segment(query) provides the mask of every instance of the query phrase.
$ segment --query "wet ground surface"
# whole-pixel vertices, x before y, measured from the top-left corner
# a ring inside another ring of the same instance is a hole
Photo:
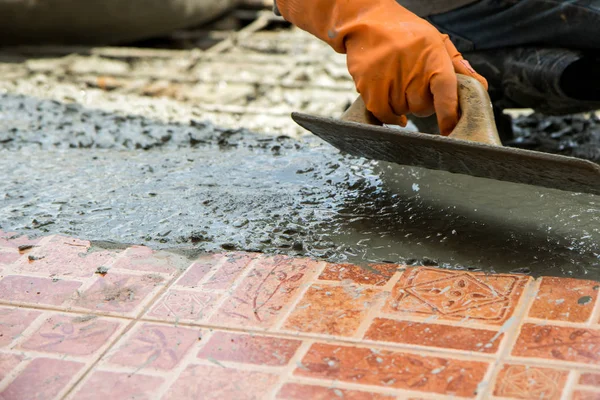
[[[96,54],[38,58],[4,57],[0,65],[0,170],[4,171],[0,183],[0,229],[34,235],[58,233],[95,240],[98,246],[129,243],[196,252],[234,249],[310,256],[331,261],[363,264],[381,262],[438,264],[444,267],[600,279],[600,198],[380,164],[345,156],[297,128],[288,117],[291,110],[336,116],[355,97],[342,60],[302,33],[292,32],[288,35],[236,41],[237,47],[217,55],[133,49],[98,49]],[[517,146],[597,159],[598,121],[545,122],[531,116],[517,120]],[[541,134],[532,138],[532,128]]]
[[[363,264],[381,262],[410,262],[492,271],[600,278],[600,200],[594,196],[580,195],[378,163],[342,155],[312,135],[299,139],[221,128],[195,120],[186,123],[166,123],[145,117],[117,115],[80,106],[5,94],[1,99],[3,122],[12,126],[1,146],[0,167],[4,172],[0,188],[3,204],[0,210],[1,229],[33,234],[61,233],[103,242],[146,244],[156,247],[185,249],[192,252],[227,250],[241,250],[311,256],[332,261]]]

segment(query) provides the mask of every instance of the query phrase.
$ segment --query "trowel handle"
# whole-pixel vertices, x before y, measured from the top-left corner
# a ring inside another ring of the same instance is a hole
[[[449,137],[457,139],[472,141],[500,146],[502,145],[497,132],[491,101],[487,92],[483,86],[478,81],[471,77],[464,75],[458,74],[458,87],[459,103],[461,111],[461,116],[457,125]],[[341,118],[342,120],[372,125],[383,125],[376,117],[367,110],[362,97],[359,96]]]

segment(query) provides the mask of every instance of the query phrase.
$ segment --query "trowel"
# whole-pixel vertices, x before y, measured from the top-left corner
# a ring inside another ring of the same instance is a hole
[[[414,132],[385,126],[369,112],[360,96],[340,119],[328,118],[293,112],[292,118],[298,124],[342,151],[356,156],[410,166],[443,171],[490,179],[576,192],[600,195],[600,165],[586,160],[576,158],[502,146],[496,127],[491,102],[486,90],[478,81],[468,76],[458,75],[458,91],[461,116],[455,129],[449,136],[445,136]]]

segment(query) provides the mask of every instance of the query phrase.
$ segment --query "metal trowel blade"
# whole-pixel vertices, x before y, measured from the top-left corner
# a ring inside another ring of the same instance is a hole
[[[356,156],[404,165],[444,171],[484,178],[569,191],[600,195],[600,165],[586,160],[520,149],[484,144],[434,135],[410,132],[386,127],[374,126],[298,113],[293,113],[292,118],[298,124],[342,151]]]

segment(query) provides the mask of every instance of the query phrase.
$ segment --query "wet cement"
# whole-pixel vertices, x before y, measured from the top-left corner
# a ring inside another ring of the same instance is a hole
[[[515,272],[600,279],[600,198],[589,195],[574,194],[389,165],[345,156],[310,135],[300,140],[262,135],[244,130],[219,129],[206,122],[166,123],[138,116],[110,113],[78,106],[5,94],[0,100],[0,168],[3,172],[0,184],[0,228],[33,235],[60,233],[93,240],[103,247],[107,242],[143,244],[187,252],[241,250],[309,256],[336,262],[374,263],[387,262],[438,264],[443,267],[501,272]]]
[[[235,130],[214,126],[211,122],[192,119],[186,124],[165,122],[142,116],[87,108],[76,102],[68,103],[13,94],[0,94],[0,147],[9,150],[26,148],[35,149],[105,149],[128,150],[147,150],[157,148],[193,148],[213,143],[219,144],[223,147],[236,146],[241,139],[250,147],[263,145],[271,140],[243,129]]]

